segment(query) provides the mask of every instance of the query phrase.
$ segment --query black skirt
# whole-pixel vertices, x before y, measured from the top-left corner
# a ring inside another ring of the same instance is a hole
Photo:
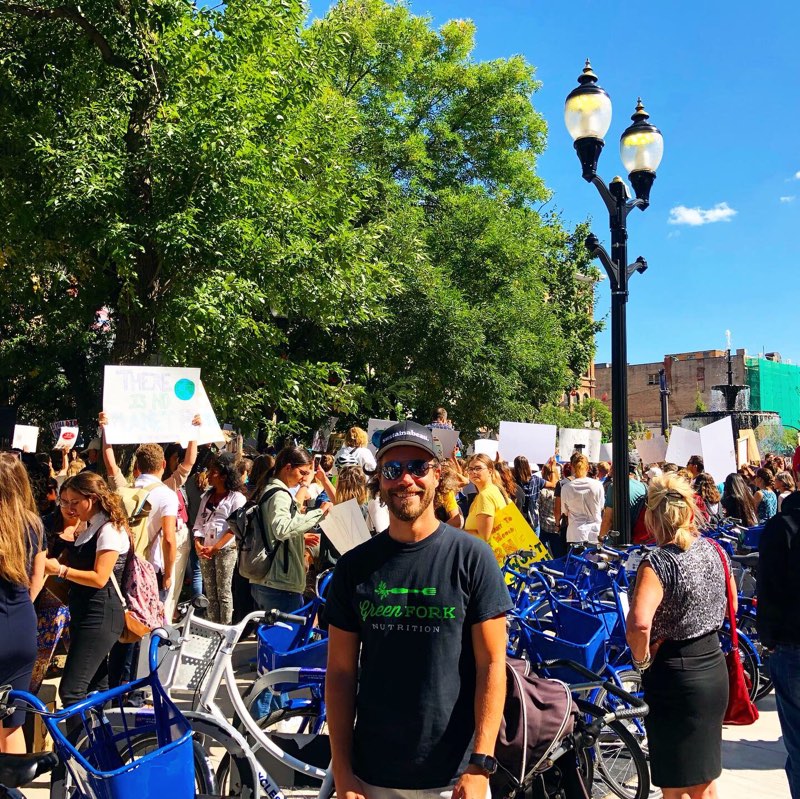
[[[728,675],[717,632],[686,641],[665,641],[658,651],[651,668],[643,673],[644,698],[651,710],[645,720],[649,751],[652,782],[661,788],[679,788],[708,783],[721,775],[722,725],[728,701]]]

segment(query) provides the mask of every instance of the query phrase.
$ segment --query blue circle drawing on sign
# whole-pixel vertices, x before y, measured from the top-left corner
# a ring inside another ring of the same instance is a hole
[[[184,378],[177,381],[174,388],[175,394],[178,399],[185,401],[191,400],[195,393],[195,386],[194,381]]]

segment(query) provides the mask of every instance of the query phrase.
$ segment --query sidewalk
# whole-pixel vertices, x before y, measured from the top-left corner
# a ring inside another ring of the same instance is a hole
[[[743,727],[726,727],[723,732],[723,773],[718,784],[719,799],[789,799],[789,790],[784,768],[786,753],[782,741],[774,694],[770,694],[758,703],[760,718],[754,725]]]

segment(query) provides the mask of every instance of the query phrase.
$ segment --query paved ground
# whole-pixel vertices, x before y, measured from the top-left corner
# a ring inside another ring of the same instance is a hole
[[[760,718],[754,725],[747,727],[727,727],[723,733],[723,762],[724,770],[718,784],[719,799],[789,799],[788,785],[783,767],[786,755],[782,741],[773,694],[759,702]],[[49,780],[44,777],[24,792],[29,799],[49,799]],[[237,660],[244,664],[250,655],[249,648],[246,644]],[[298,798],[308,796],[308,792],[290,791],[289,795]],[[241,668],[236,670],[246,681],[250,678]]]

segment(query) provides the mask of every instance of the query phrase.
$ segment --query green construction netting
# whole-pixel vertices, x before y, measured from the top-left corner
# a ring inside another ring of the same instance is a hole
[[[750,388],[750,406],[752,410],[774,411],[780,414],[783,424],[800,429],[800,366],[755,358],[747,358],[745,366],[746,381]]]

